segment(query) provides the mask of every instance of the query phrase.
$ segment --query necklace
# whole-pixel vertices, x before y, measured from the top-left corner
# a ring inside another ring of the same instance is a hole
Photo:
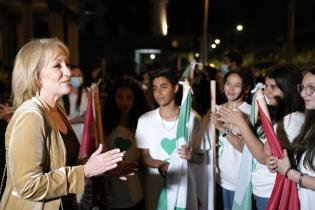
[[[163,127],[166,131],[170,131],[174,129],[176,127],[177,123],[178,119],[177,121],[179,112],[178,110],[176,117],[175,122],[169,127],[166,126],[166,124],[163,119],[161,115],[161,119]]]
[[[174,129],[177,123],[177,118],[176,116],[175,123],[174,121],[173,125],[170,125],[172,126],[168,128],[165,124],[163,118],[161,118],[162,124],[165,130],[170,131]]]

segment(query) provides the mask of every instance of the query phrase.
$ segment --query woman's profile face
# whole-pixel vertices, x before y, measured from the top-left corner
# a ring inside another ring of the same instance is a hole
[[[178,85],[173,86],[173,85],[166,77],[162,76],[160,77],[158,77],[153,80],[153,93],[155,101],[160,105],[158,106],[166,106],[170,104],[174,99],[175,101],[175,94],[177,93],[178,89]]]
[[[232,73],[227,78],[224,84],[224,91],[226,96],[229,102],[230,101],[236,101],[242,98],[242,80],[238,74]]]
[[[123,86],[121,87],[120,87],[116,90],[115,99],[117,105],[119,109],[122,113],[128,113],[132,108],[134,104],[134,94],[132,90],[129,87]]]
[[[43,96],[48,96],[54,98],[59,98],[64,95],[70,93],[71,89],[70,79],[71,75],[71,71],[69,68],[68,59],[65,54],[60,51],[57,51],[51,59],[47,61],[40,72],[40,73],[39,77],[41,82],[40,95]]]
[[[266,77],[265,82],[266,87],[265,92],[265,94],[269,101],[268,105],[273,106],[278,106],[279,104],[279,99],[283,99],[284,98],[284,94],[283,93],[277,85],[273,78]]]
[[[313,92],[315,88],[315,75],[309,72],[308,72],[304,75],[303,79],[302,84],[304,88],[303,89],[300,93],[302,98],[303,98],[305,104],[305,108],[310,110],[314,110],[315,108],[315,95],[314,91],[312,94],[312,90]]]

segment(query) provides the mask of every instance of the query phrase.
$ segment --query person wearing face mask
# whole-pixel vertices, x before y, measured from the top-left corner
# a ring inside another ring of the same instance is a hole
[[[68,95],[64,95],[62,98],[61,104],[62,104],[65,110],[67,115],[80,143],[81,143],[82,139],[82,135],[84,119],[84,115],[87,107],[87,102],[88,98],[86,89],[84,88],[83,81],[82,71],[79,66],[72,65],[70,66],[71,70],[71,78],[70,82],[71,84],[71,91]]]
[[[223,65],[221,66],[221,70],[226,74],[227,72],[232,71],[238,72],[241,71],[241,66],[243,62],[243,58],[242,57],[239,53],[231,51],[225,54],[223,60]]]

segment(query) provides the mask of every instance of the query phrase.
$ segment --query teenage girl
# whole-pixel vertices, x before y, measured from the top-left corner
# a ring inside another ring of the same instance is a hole
[[[293,181],[298,184],[298,189],[300,204],[300,209],[315,209],[315,147],[315,100],[315,68],[313,68],[306,72],[303,78],[302,84],[298,84],[297,88],[300,94],[304,101],[305,105],[305,122],[302,128],[300,133],[297,137],[293,144],[292,148],[294,160],[291,166],[287,151],[284,149],[284,159],[279,159],[275,156],[271,156],[267,161],[268,168],[272,172],[276,172],[280,173],[289,179]]]
[[[140,162],[141,156],[140,150],[136,147],[135,136],[135,132],[138,118],[146,111],[146,108],[144,95],[138,84],[131,80],[118,80],[113,85],[113,86],[109,92],[105,108],[104,116],[105,140],[110,150],[118,147],[121,151],[125,151],[124,160]],[[144,208],[143,199],[143,186],[141,180],[141,172],[139,172],[132,176],[131,176],[125,181],[117,177],[109,177],[109,190],[110,188],[109,202],[111,209],[117,209],[140,210]]]
[[[266,87],[263,93],[267,99],[267,104],[274,130],[279,138],[282,146],[287,149],[290,149],[291,144],[295,138],[299,133],[304,120],[304,115],[302,112],[304,109],[303,102],[296,88],[297,84],[300,84],[302,80],[302,73],[296,66],[289,64],[279,64],[270,68],[266,75],[265,82]],[[271,154],[268,142],[266,140],[263,134],[261,126],[257,126],[258,137],[248,124],[243,116],[239,113],[223,107],[219,111],[222,120],[225,122],[237,127],[245,143],[255,158],[253,166],[252,178],[253,192],[256,203],[257,209],[260,210],[266,209],[267,204],[272,192],[275,180],[275,174],[271,174],[268,170],[265,164],[267,159]],[[257,100],[264,100],[264,97],[261,97]]]
[[[242,155],[243,145],[242,137],[236,134],[234,134],[228,129],[224,127],[222,122],[218,120],[219,116],[215,113],[211,113],[211,117],[210,120],[219,131],[219,145],[218,158],[219,174],[219,178],[218,182],[222,189],[222,193],[223,203],[224,209],[232,209],[232,207],[237,178],[241,160]],[[227,99],[227,102],[221,105],[220,107],[225,107],[231,109],[238,107],[239,110],[246,115],[249,115],[250,111],[250,105],[244,101],[248,95],[250,88],[251,76],[243,72],[236,72],[230,71],[225,75],[224,82],[224,92]]]

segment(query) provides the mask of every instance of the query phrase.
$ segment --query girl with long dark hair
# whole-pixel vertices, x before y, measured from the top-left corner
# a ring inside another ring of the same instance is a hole
[[[258,101],[266,98],[267,104],[271,119],[271,122],[283,148],[290,150],[291,145],[296,136],[300,133],[300,128],[304,121],[304,115],[302,112],[304,108],[302,99],[297,91],[296,87],[302,80],[302,73],[295,65],[289,64],[279,64],[270,68],[266,75],[265,84],[265,89],[262,93],[265,95],[258,96]],[[271,154],[268,142],[267,142],[260,125],[256,125],[257,133],[250,127],[240,113],[230,109],[222,108],[220,112],[221,119],[226,123],[228,123],[238,128],[243,140],[255,158],[253,166],[252,178],[253,192],[256,201],[256,205],[259,210],[265,209],[272,192],[275,180],[275,175],[270,173],[265,165],[267,159]]]
[[[141,156],[140,150],[136,146],[135,137],[134,139],[138,119],[146,110],[144,94],[138,85],[138,84],[131,80],[117,80],[109,91],[105,106],[103,118],[105,134],[105,141],[110,149],[118,148],[122,151],[125,151],[124,160],[140,162]],[[143,203],[143,189],[141,179],[141,174],[137,173],[133,176],[130,176],[125,182],[117,177],[108,177],[110,191],[109,198],[109,204],[112,210],[117,209],[140,210],[144,208]]]
[[[299,92],[305,103],[305,122],[300,133],[297,137],[292,146],[292,157],[293,159],[292,166],[288,157],[288,152],[284,149],[284,159],[279,159],[273,155],[267,161],[268,168],[272,172],[277,172],[283,174],[284,176],[298,184],[298,190],[301,208],[300,209],[315,209],[315,140],[315,93],[314,95],[315,87],[315,67],[310,70],[305,72],[302,83],[297,86]]]

